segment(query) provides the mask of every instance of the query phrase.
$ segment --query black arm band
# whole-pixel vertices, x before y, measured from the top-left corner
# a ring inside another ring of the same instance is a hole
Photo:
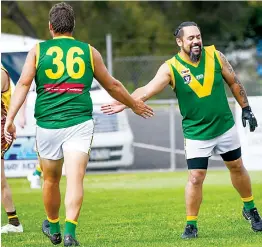
[[[245,106],[247,107],[243,107],[242,110],[243,111],[251,111],[251,107],[249,106]]]

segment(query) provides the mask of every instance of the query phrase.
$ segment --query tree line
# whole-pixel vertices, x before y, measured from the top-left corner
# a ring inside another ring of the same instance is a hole
[[[239,2],[224,2],[214,1],[210,2],[202,1],[181,1],[177,2],[165,1],[151,2],[139,1],[69,1],[75,11],[76,19],[75,38],[88,42],[96,47],[103,53],[105,52],[105,35],[110,32],[113,38],[114,56],[165,55],[174,53],[177,50],[173,33],[176,27],[183,21],[195,21],[200,27],[205,45],[214,44],[222,49],[230,42],[242,46],[249,44],[246,40],[252,40],[253,42],[262,37],[262,2],[251,1]],[[34,36],[41,39],[50,39],[50,34],[48,28],[48,14],[50,9],[55,2],[47,1],[38,2],[21,1],[15,2],[10,1],[8,2],[2,2],[2,32]]]

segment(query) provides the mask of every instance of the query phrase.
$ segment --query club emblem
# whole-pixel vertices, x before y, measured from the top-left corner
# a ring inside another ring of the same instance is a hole
[[[188,74],[183,76],[184,82],[185,84],[189,84],[191,81],[191,76],[192,75]]]
[[[191,79],[190,69],[187,68],[187,69],[181,71],[181,75],[183,79],[185,84],[189,84],[190,83],[192,78]]]
[[[190,70],[188,69],[184,69],[186,70],[182,70],[181,73],[182,75],[189,74],[190,74]]]

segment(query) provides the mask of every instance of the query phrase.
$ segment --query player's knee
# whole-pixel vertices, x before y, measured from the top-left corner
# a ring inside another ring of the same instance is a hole
[[[206,172],[204,171],[191,171],[190,174],[189,178],[189,182],[194,185],[202,185],[206,175]]]
[[[239,158],[239,159],[233,161],[227,162],[226,163],[227,166],[231,172],[239,172],[243,170],[244,169],[245,169],[242,162],[242,159]]]
[[[45,176],[44,181],[45,186],[54,186],[59,185],[60,181],[61,180],[55,177],[46,177]]]

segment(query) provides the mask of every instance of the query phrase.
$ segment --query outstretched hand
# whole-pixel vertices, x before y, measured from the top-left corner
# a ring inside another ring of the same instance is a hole
[[[126,107],[125,105],[117,101],[113,101],[113,102],[109,104],[105,104],[101,106],[101,110],[104,114],[111,115],[118,113],[124,110]]]
[[[136,100],[136,103],[134,107],[132,108],[133,112],[140,116],[144,118],[148,118],[153,116],[154,114],[153,110],[150,106],[146,105],[143,101],[139,99],[140,100]]]
[[[145,104],[142,100],[136,100],[136,103],[134,107],[132,108],[133,112],[140,116],[144,118],[148,118],[153,116],[154,114],[153,109],[149,106]],[[117,101],[113,101],[113,102],[109,104],[105,104],[101,106],[101,110],[104,114],[111,115],[118,113],[124,110],[126,107],[125,105]]]

